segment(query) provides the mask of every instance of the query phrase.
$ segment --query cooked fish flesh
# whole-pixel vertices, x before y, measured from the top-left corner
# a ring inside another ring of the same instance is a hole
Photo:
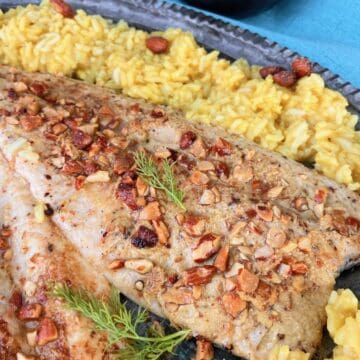
[[[26,338],[24,342],[27,346],[24,350],[16,349],[25,356],[35,355],[42,359],[52,359],[57,360],[66,359],[106,359],[107,341],[105,334],[94,333],[94,325],[88,320],[65,308],[62,303],[48,294],[52,285],[58,282],[70,284],[74,286],[85,286],[100,297],[105,297],[109,295],[109,284],[102,275],[98,276],[94,270],[83,260],[78,252],[59,232],[47,218],[39,224],[34,217],[34,208],[35,202],[24,179],[17,177],[9,168],[5,159],[0,156],[0,174],[1,204],[0,211],[3,216],[3,222],[12,233],[7,240],[9,249],[12,255],[8,257],[4,264],[13,277],[15,286],[5,286],[2,282],[1,295],[5,297],[4,306],[13,309],[8,309],[7,314],[16,326],[18,335]],[[16,359],[15,349],[10,349],[8,355],[10,359]],[[0,322],[0,335],[4,324]]]
[[[0,70],[1,115],[0,126],[0,148],[18,173],[29,183],[33,197],[54,209],[52,219],[65,236],[91,265],[127,296],[177,325],[231,350],[234,354],[251,359],[267,359],[271,348],[280,343],[312,353],[320,343],[325,318],[325,306],[339,272],[357,262],[360,255],[360,201],[358,195],[298,163],[263,149],[245,139],[232,136],[220,129],[187,122],[180,112],[118,95],[111,91],[72,80],[43,74],[30,74],[2,66]],[[141,152],[151,157],[161,172],[165,160],[171,162],[176,182],[185,195],[184,210],[169,198],[165,192],[148,185],[134,164],[134,155]]]

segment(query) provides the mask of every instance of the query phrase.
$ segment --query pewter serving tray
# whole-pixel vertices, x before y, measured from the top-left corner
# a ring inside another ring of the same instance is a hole
[[[168,27],[179,27],[193,33],[199,43],[208,49],[216,49],[220,51],[222,56],[231,60],[243,57],[253,64],[258,64],[263,66],[276,64],[289,67],[293,58],[299,55],[270,40],[251,32],[229,24],[217,19],[175,4],[165,3],[159,0],[75,0],[68,2],[76,8],[81,8],[92,14],[98,14],[116,21],[122,19],[135,26],[147,30],[164,29]],[[360,89],[357,89],[350,84],[317,63],[313,63],[313,70],[322,76],[328,87],[340,92],[347,98],[350,105],[349,110],[360,115]],[[337,288],[351,288],[360,298],[360,267],[343,272],[338,279]],[[195,353],[195,341],[189,340],[180,345],[176,351],[176,355],[169,355],[165,359],[191,360]],[[321,348],[315,358],[322,359],[330,356],[333,346],[331,339],[325,334]],[[40,1],[16,1],[0,0],[0,8],[4,10],[19,5],[25,5],[30,2],[35,3]],[[215,349],[215,360],[234,360],[239,358],[234,356],[228,351],[221,349]],[[167,330],[171,331],[167,321],[156,318],[163,324]],[[128,300],[129,307],[136,309],[137,305]],[[356,128],[360,131],[360,121]]]

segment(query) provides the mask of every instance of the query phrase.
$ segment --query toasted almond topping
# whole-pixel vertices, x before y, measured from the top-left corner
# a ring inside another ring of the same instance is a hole
[[[53,320],[47,317],[44,317],[40,322],[39,327],[37,331],[37,338],[36,336],[37,344],[40,346],[46,345],[48,343],[57,339],[58,337],[58,331],[56,326]]]
[[[23,82],[14,82],[12,85],[13,89],[18,93],[24,92],[28,89],[27,85]]]
[[[230,249],[228,245],[224,245],[220,250],[217,255],[215,260],[214,265],[217,269],[224,272],[226,271],[228,267],[229,257],[229,251]]]
[[[98,124],[85,124],[83,125],[78,127],[78,129],[82,131],[84,133],[90,135],[94,135],[97,130],[99,126]]]
[[[141,274],[145,274],[149,272],[153,269],[153,264],[150,260],[144,259],[134,259],[130,260],[126,260],[124,265],[126,269],[133,270]]]
[[[24,321],[35,320],[39,318],[41,314],[42,310],[42,308],[41,304],[26,304],[21,307],[21,308],[18,316],[20,320]]]
[[[283,187],[281,186],[276,186],[272,188],[267,192],[267,196],[271,199],[277,198],[281,193],[283,189]]]
[[[204,233],[205,229],[205,221],[204,219],[192,214],[187,214],[184,218],[183,222],[183,226],[185,231],[188,235],[195,236],[200,236]]]
[[[52,128],[52,132],[56,135],[58,135],[66,131],[67,130],[67,126],[65,124],[61,123],[59,123],[55,124]]]
[[[179,226],[180,224],[180,226],[184,224],[185,218],[184,214],[182,213],[180,213],[176,215],[175,218],[178,224]]]
[[[27,341],[29,345],[33,347],[36,346],[36,333],[37,335],[36,329],[35,331],[29,332],[26,334]]]
[[[266,245],[256,250],[254,255],[256,259],[266,259],[271,257],[272,255],[273,257],[274,252],[271,246]]]
[[[104,171],[100,170],[88,176],[85,181],[88,183],[105,182],[109,182],[110,180],[109,174],[108,171]]]
[[[155,154],[154,152],[155,157],[161,159],[165,159],[169,158],[172,154],[171,153],[168,149],[164,147],[159,147],[161,148],[156,149]]]
[[[199,300],[201,298],[202,292],[202,288],[199,284],[199,286],[193,286],[192,290],[193,294],[193,298],[196,300]]]
[[[213,348],[211,342],[208,341],[203,339],[198,339],[196,342],[197,347],[195,360],[213,360],[214,356],[214,353]]]
[[[308,267],[305,263],[301,262],[296,262],[298,263],[291,264],[291,268],[292,272],[293,273],[297,275],[302,275],[307,273],[308,271]]]
[[[286,253],[290,253],[291,252],[297,248],[297,244],[295,242],[289,241],[286,245],[281,248],[282,252]]]
[[[257,288],[259,283],[259,279],[257,275],[254,274],[248,270],[244,268],[240,272],[237,278],[238,285],[240,289],[241,290],[247,293],[251,293],[255,291]]]
[[[230,292],[231,291],[235,290],[236,286],[236,284],[233,280],[229,279],[225,279],[224,287],[226,291]]]
[[[206,283],[212,282],[211,281],[217,270],[218,269],[214,266],[210,265],[206,265],[202,266],[198,266],[185,270],[183,274],[183,281],[185,285],[191,285],[189,286],[208,284]]]
[[[25,115],[21,117],[20,122],[20,124],[25,131],[30,132],[38,128],[42,125],[43,121],[43,119],[38,115],[32,115],[28,114],[30,115]]]
[[[197,165],[197,169],[200,171],[205,171],[203,172],[210,171],[215,171],[215,166],[212,162],[203,160],[204,161],[199,161]]]
[[[199,159],[203,159],[205,158],[207,154],[207,150],[205,145],[202,139],[198,138],[197,138],[189,150],[189,152],[197,158]]]
[[[224,308],[226,312],[234,318],[236,318],[246,307],[246,301],[242,300],[235,292],[228,292],[223,295],[222,299],[222,303]]]
[[[272,209],[262,205],[257,205],[256,207],[256,211],[258,216],[265,221],[270,222],[273,220],[273,213]]]
[[[163,300],[167,303],[173,303],[178,305],[182,305],[191,304],[194,302],[192,290],[181,288],[169,288],[162,296]]]
[[[142,209],[139,216],[139,220],[149,220],[149,221],[153,220],[157,220],[161,217],[161,213],[159,203],[156,201],[152,202],[151,202]]]
[[[254,174],[253,171],[252,167],[248,165],[241,164],[241,165],[236,165],[233,171],[233,177],[237,180],[241,182],[248,182],[253,179]]]
[[[282,230],[278,228],[271,228],[268,233],[267,235],[266,242],[269,245],[274,248],[280,248],[285,244],[286,240],[286,233]]]
[[[164,222],[160,220],[154,220],[153,219],[152,224],[158,237],[160,243],[164,245],[168,245],[169,241],[170,234],[168,228]]]
[[[199,204],[202,205],[213,205],[215,202],[215,195],[211,190],[205,189],[199,200]]]
[[[207,234],[206,234],[201,237],[193,250],[192,255],[193,261],[200,263],[208,259],[216,253],[219,249],[220,248],[221,236],[210,233],[209,233]]]
[[[211,187],[211,191],[214,193],[215,197],[215,203],[217,203],[221,201],[221,194],[217,187],[213,187],[212,189]]]
[[[113,260],[108,266],[108,269],[111,270],[117,270],[123,268],[125,264],[125,260],[121,259],[117,259]]]
[[[309,238],[305,237],[301,239],[300,239],[298,243],[298,247],[301,251],[309,253],[311,252],[311,242]]]
[[[321,189],[317,189],[315,193],[314,199],[317,204],[321,204],[325,203],[328,195],[328,190],[325,188],[319,188]]]
[[[297,292],[302,292],[305,288],[305,278],[304,280],[303,276],[294,276],[292,284],[294,288]]]
[[[235,236],[239,234],[241,230],[245,228],[247,224],[247,223],[243,221],[240,221],[238,222],[234,225],[233,226],[230,233],[231,236]]]
[[[209,181],[209,177],[204,173],[197,170],[196,170],[191,174],[190,179],[190,181],[194,184],[200,186],[206,185]]]
[[[25,355],[22,353],[18,352],[16,355],[16,360],[35,360],[35,357],[31,356]]]
[[[225,273],[225,277],[228,278],[235,276],[237,276],[244,267],[244,265],[238,262],[234,262],[236,263],[232,264],[231,269],[227,272]]]
[[[294,199],[294,206],[297,210],[302,211],[308,210],[308,203],[306,199],[307,198],[302,197],[298,197]]]
[[[285,278],[288,278],[291,274],[291,267],[287,264],[281,263],[279,266],[277,271],[279,275]]]

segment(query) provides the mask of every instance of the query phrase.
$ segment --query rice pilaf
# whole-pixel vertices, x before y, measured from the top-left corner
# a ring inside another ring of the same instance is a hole
[[[242,135],[266,148],[277,151],[288,157],[301,161],[315,162],[316,168],[327,176],[347,185],[354,190],[360,190],[360,133],[354,130],[358,118],[347,110],[347,100],[339,93],[326,88],[321,77],[316,74],[300,79],[294,88],[289,89],[276,85],[270,75],[264,80],[259,76],[259,66],[250,66],[243,58],[232,63],[224,59],[220,59],[217,51],[208,52],[197,44],[192,34],[176,28],[154,33],[168,39],[171,45],[168,52],[160,55],[152,53],[145,45],[148,33],[131,27],[122,21],[115,24],[97,15],[88,15],[82,10],[78,10],[74,18],[65,18],[44,1],[40,6],[32,5],[18,7],[0,15],[0,62],[31,71],[39,71],[72,76],[89,82],[119,90],[130,96],[172,106],[182,110],[189,120],[222,126],[233,133]]]

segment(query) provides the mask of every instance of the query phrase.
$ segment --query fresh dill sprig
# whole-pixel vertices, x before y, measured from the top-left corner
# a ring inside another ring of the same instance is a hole
[[[165,353],[172,353],[175,347],[185,339],[189,334],[190,330],[183,330],[167,335],[162,334],[152,328],[148,336],[141,336],[138,332],[138,326],[146,322],[148,318],[148,314],[146,310],[139,309],[136,313],[126,309],[126,304],[121,302],[118,292],[114,289],[108,302],[106,303],[100,300],[83,288],[77,289],[71,288],[65,284],[56,284],[53,288],[52,295],[60,298],[64,300],[67,308],[78,312],[95,323],[95,329],[101,331],[108,333],[110,345],[124,341],[124,346],[116,352],[118,359],[137,360],[155,360]]]
[[[139,151],[140,152],[136,152],[134,158],[138,173],[151,186],[157,189],[162,190],[166,193],[168,197],[182,209],[186,210],[184,203],[185,193],[179,189],[175,178],[172,166],[174,166],[167,159],[163,161],[162,168],[162,175],[159,170],[155,164],[152,159],[143,152]]]

